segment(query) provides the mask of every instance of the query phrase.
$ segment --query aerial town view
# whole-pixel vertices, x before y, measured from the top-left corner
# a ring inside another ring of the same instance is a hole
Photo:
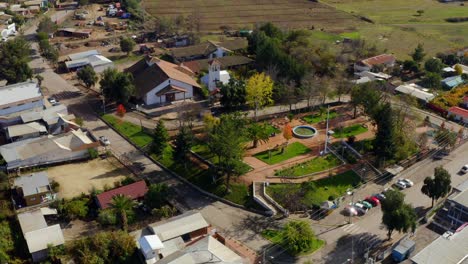
[[[0,264],[46,263],[51,264],[287,264],[291,263],[314,264],[468,264],[468,0],[41,0],[0,0]]]

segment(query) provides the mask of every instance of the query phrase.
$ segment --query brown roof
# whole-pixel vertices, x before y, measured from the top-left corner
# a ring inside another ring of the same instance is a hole
[[[171,93],[176,93],[187,92],[187,90],[183,88],[176,86],[173,85],[169,85],[167,86],[155,94],[158,96],[160,96]]]
[[[381,64],[388,63],[392,62],[396,60],[395,56],[388,54],[382,54],[373,57],[362,60],[361,63],[368,66],[380,65]]]
[[[218,46],[224,48],[228,50],[233,51],[246,48],[248,45],[248,41],[242,38],[233,39],[221,42],[215,42],[211,41],[199,44],[186,47],[176,48],[171,49],[172,55],[173,57],[178,58],[198,56],[206,56],[215,51]]]
[[[222,68],[226,68],[234,66],[243,65],[251,63],[253,60],[244,56],[232,55],[234,56],[227,56],[219,58],[215,58],[220,63]],[[191,69],[194,73],[198,73],[204,70],[208,70],[209,66],[209,65],[214,59],[201,59],[203,60],[198,60],[183,62],[184,63],[182,64]]]
[[[129,197],[133,200],[141,198],[145,195],[148,190],[148,188],[144,180],[142,180],[137,182],[117,188],[97,195],[96,197],[99,203],[100,208],[103,209],[109,208],[113,197],[117,195],[124,195]]]
[[[139,61],[135,64],[125,70],[132,74],[134,78],[134,84],[136,88],[139,97],[143,97],[147,93],[166,80],[170,78],[181,82],[186,83],[195,87],[201,87],[188,73],[191,71],[186,67],[181,68],[181,66],[162,60],[155,58],[150,58],[149,61],[153,64],[148,66],[147,59],[143,59]]]

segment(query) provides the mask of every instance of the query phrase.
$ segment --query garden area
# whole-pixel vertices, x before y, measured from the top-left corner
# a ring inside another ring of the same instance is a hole
[[[322,111],[320,112],[315,114],[309,115],[303,117],[303,120],[310,124],[319,123],[327,120],[327,111]],[[335,111],[330,111],[329,115],[329,119],[333,119],[339,116],[339,114]]]
[[[351,136],[355,136],[366,132],[368,131],[368,128],[361,124],[357,124],[342,128],[337,128],[333,130],[335,134],[331,135],[336,138],[346,138]]]
[[[319,207],[322,202],[329,200],[333,200],[345,194],[346,190],[350,188],[355,188],[361,182],[361,178],[353,171],[348,171],[343,173],[315,181],[311,181],[300,184],[270,184],[266,190],[268,195],[270,196],[281,205],[291,211],[295,211],[309,209],[315,207]]]
[[[139,147],[143,147],[151,143],[153,139],[151,133],[140,126],[134,124],[120,119],[111,114],[107,114],[102,116],[102,118],[118,131]]]
[[[280,170],[275,173],[275,176],[286,177],[299,177],[308,175],[313,173],[320,172],[339,166],[342,162],[333,154],[329,154],[325,156],[320,156],[306,162],[296,164],[288,168]]]
[[[195,153],[202,157],[202,158],[211,162],[214,164],[218,164],[219,162],[219,158],[211,152],[208,146],[205,141],[198,140],[194,146],[192,146],[191,150]],[[239,164],[240,167],[239,171],[241,175],[246,173],[252,169],[249,165],[243,162]]]
[[[299,142],[293,142],[284,148],[280,147],[274,149],[263,151],[254,155],[254,157],[270,165],[276,164],[297,156],[309,153],[312,150]]]

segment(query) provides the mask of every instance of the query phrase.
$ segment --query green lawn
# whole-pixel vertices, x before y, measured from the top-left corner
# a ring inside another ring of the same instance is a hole
[[[275,133],[277,134],[281,132],[281,130],[275,127],[270,124],[266,124],[265,127],[266,125],[266,131],[269,132],[267,133],[271,135],[271,134]]]
[[[347,189],[357,186],[361,180],[359,176],[352,171],[348,171],[341,174],[311,182],[313,183],[311,188],[310,183],[307,189],[301,189],[306,185],[296,184],[270,184],[267,188],[267,193],[275,199],[279,203],[287,208],[287,205],[282,203],[287,196],[296,194],[301,195],[299,202],[307,206],[320,206],[321,202],[327,201],[330,196],[336,198],[344,195]]]
[[[297,164],[293,166],[276,172],[275,175],[278,176],[282,176],[297,177],[313,173],[322,171],[336,167],[342,163],[334,154],[330,154],[325,156],[317,157],[309,161],[303,163]]]
[[[110,114],[106,114],[101,117],[117,130],[128,138],[139,147],[143,147],[151,143],[153,139],[151,134],[147,131],[143,129],[139,126],[129,122],[123,121],[115,116]]]
[[[263,210],[252,198],[247,185],[243,184],[232,183],[230,188],[231,192],[227,193],[224,184],[224,179],[213,182],[213,172],[210,170],[206,170],[199,167],[190,161],[186,166],[178,162],[174,162],[172,155],[173,150],[171,146],[168,146],[161,157],[157,156],[153,154],[152,157],[174,172],[183,177],[203,189],[225,199],[244,206],[256,209]]]
[[[280,230],[267,229],[262,231],[261,235],[265,238],[270,241],[274,244],[277,244],[281,245],[285,239],[282,231]],[[325,244],[325,241],[318,239],[314,239],[311,244],[309,250],[304,252],[301,252],[297,255],[301,256],[308,255],[314,252],[320,248]]]
[[[326,121],[327,117],[327,112],[321,114],[319,113],[315,114],[306,116],[303,117],[303,120],[310,124],[317,123],[324,121]],[[335,111],[331,111],[329,114],[329,119],[332,119],[337,117],[340,115]]]
[[[289,144],[282,154],[281,149],[273,150],[271,150],[271,155],[269,155],[269,150],[265,151],[255,154],[254,157],[261,160],[266,163],[271,165],[274,164],[279,163],[288,159],[301,155],[305,154],[310,152],[311,150],[304,145],[298,142],[294,142],[294,143]]]
[[[191,148],[191,150],[205,159],[210,161],[214,164],[216,164],[219,162],[219,158],[210,151],[207,145],[200,141],[195,145]],[[246,173],[252,169],[248,164],[244,163],[242,163],[241,171],[241,175]]]
[[[346,138],[350,136],[354,136],[367,132],[368,130],[367,128],[360,124],[357,124],[350,126],[342,128],[343,129],[336,129],[332,130],[334,131],[333,137],[338,138]]]

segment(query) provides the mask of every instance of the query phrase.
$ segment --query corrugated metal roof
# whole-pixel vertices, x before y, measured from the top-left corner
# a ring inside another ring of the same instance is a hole
[[[413,257],[410,259],[414,262],[418,264],[457,264],[461,263],[468,258],[468,228],[465,228],[459,232],[447,237],[441,236],[434,241],[426,247]]]
[[[58,104],[58,105],[39,111],[33,111],[25,113],[20,115],[21,118],[23,123],[28,123],[34,121],[40,120],[42,119],[47,122],[51,120],[58,119],[59,116],[56,114],[59,113],[64,115],[68,115],[68,111],[66,106],[62,104]]]
[[[23,234],[32,231],[47,227],[47,224],[45,220],[41,211],[39,210],[33,210],[35,211],[31,211],[18,214],[18,220],[20,224]]]
[[[38,85],[34,82],[23,82],[21,83],[13,84],[8,86],[0,87],[0,106],[15,103],[20,101],[29,100],[43,96]]]
[[[157,223],[149,225],[153,232],[163,241],[168,240],[200,229],[210,226],[199,212],[189,212],[184,214],[168,219],[163,223],[159,224]]]
[[[222,244],[217,240],[211,236],[207,236],[197,242],[184,250],[189,253],[196,263],[207,263],[212,261],[213,254],[218,263],[243,263],[242,258],[231,250]]]
[[[14,137],[26,135],[36,133],[44,133],[48,132],[45,126],[37,122],[32,122],[30,123],[15,125],[7,127],[8,136],[11,137],[9,138]]]
[[[19,177],[15,178],[14,182],[14,186],[17,187],[21,187],[23,191],[24,196],[27,196],[44,192],[50,190],[49,187],[49,183],[48,176],[47,172],[43,171],[35,173],[33,173],[26,175],[22,175]],[[46,189],[43,188],[45,187]]]
[[[418,89],[416,85],[406,84],[405,84],[397,87],[395,90],[401,93],[410,95],[415,97],[421,100],[423,100],[427,102],[433,99],[435,96],[431,93],[426,92],[420,89]]]
[[[89,50],[84,52],[76,53],[68,55],[68,58],[71,60],[77,60],[81,59],[86,58],[93,55],[100,55],[101,53],[99,51],[95,50]]]
[[[56,246],[64,244],[65,242],[62,231],[59,224],[58,224],[29,232],[24,235],[26,241],[28,246],[29,252],[32,253],[46,249],[47,249],[49,245]]]

